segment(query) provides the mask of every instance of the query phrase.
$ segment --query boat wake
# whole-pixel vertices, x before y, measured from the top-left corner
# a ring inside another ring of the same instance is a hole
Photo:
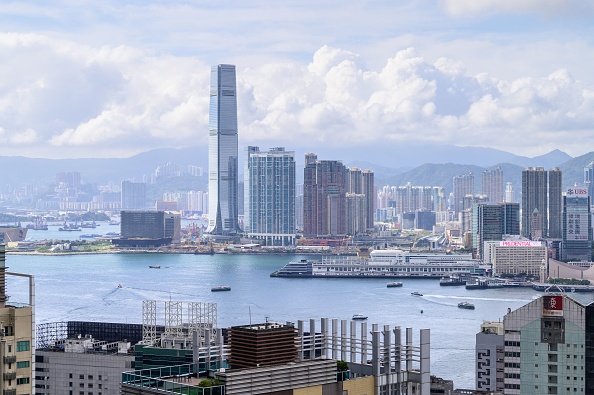
[[[425,294],[425,298],[447,299],[451,299],[474,300],[492,301],[511,302],[528,302],[531,300],[526,299],[492,298],[488,298],[472,296],[466,296],[444,295],[431,295]]]

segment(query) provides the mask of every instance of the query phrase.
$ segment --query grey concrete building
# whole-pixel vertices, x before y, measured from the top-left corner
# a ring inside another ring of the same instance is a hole
[[[485,321],[481,326],[481,331],[476,334],[476,389],[483,391],[503,391],[504,383],[504,331],[502,322],[495,322]]]

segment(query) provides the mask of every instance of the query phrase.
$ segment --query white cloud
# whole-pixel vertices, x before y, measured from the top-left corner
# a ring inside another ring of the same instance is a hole
[[[559,14],[583,12],[592,12],[594,6],[591,1],[555,0],[461,0],[441,0],[442,6],[447,13],[454,16],[471,16],[479,14],[492,13],[523,13],[538,14],[546,16],[554,16]]]
[[[331,46],[323,46],[311,56],[311,61],[273,61],[246,69],[238,65],[238,98],[240,139],[243,144],[282,145],[290,149],[315,150],[321,144],[345,147],[366,143],[387,144],[396,141],[426,141],[492,147],[513,151],[552,147],[583,153],[588,147],[558,137],[574,135],[589,141],[594,137],[594,87],[575,79],[567,69],[553,70],[543,78],[532,75],[506,80],[484,73],[470,76],[464,63],[457,59],[440,57],[430,62],[412,47],[400,50],[385,59],[381,67],[368,68],[363,55]],[[196,58],[157,54],[125,46],[88,46],[40,35],[0,34],[0,55],[5,60],[0,66],[0,155],[72,156],[101,156],[128,155],[152,148],[203,145],[207,143],[209,65]]]

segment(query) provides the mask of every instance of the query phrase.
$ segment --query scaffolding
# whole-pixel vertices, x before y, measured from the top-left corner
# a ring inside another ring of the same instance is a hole
[[[37,336],[36,339],[36,349],[49,349],[56,348],[58,343],[63,340],[67,338],[68,330],[68,322],[55,322],[51,323],[38,324],[36,327]]]
[[[167,301],[163,302],[162,309],[159,309],[158,302],[154,300],[147,300],[143,302],[143,329],[142,338],[143,344],[153,346],[160,342],[162,346],[177,348],[187,348],[191,346],[192,342],[193,333],[197,331],[198,337],[202,341],[208,337],[213,339],[217,337],[217,303],[197,302]],[[157,322],[159,316],[163,318],[164,330],[160,339],[157,339]]]

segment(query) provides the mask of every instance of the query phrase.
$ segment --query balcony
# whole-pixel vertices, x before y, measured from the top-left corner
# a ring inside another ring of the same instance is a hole
[[[16,372],[5,372],[7,373],[3,373],[3,380],[5,381],[12,380],[16,379]]]
[[[15,363],[16,361],[16,356],[14,355],[10,356],[6,356],[2,359],[4,359],[4,364],[8,364]]]
[[[2,394],[5,395],[16,395],[16,389],[6,389],[8,390],[3,390]]]

